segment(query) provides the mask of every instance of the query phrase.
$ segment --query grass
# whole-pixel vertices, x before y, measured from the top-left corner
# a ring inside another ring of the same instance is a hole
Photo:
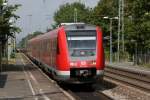
[[[150,64],[143,64],[142,66],[150,68]]]

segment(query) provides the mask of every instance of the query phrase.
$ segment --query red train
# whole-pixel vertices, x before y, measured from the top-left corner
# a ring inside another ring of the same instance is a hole
[[[105,66],[104,61],[104,56],[103,41],[102,32],[100,28],[98,27],[82,23],[66,23],[64,24],[63,24],[58,28],[42,35],[40,35],[28,41],[28,54],[32,60],[33,59],[36,62],[41,65],[43,69],[53,76],[53,78],[59,81],[61,81],[73,83],[91,83],[95,82],[96,79],[100,79],[103,75],[104,67]]]

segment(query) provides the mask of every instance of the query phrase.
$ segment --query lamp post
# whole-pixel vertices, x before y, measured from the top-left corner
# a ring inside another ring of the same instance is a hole
[[[110,64],[112,64],[112,20],[114,19],[118,19],[118,17],[114,17],[110,18],[107,16],[103,17],[105,19],[109,19],[110,23]]]
[[[77,8],[74,8],[74,22],[77,23],[77,17],[78,15]]]
[[[138,53],[137,55],[138,51],[137,45],[138,45],[136,40],[132,39],[131,42],[134,43],[135,46],[133,47],[135,48],[134,53],[135,51],[134,58],[134,64],[137,65],[138,61],[137,62],[138,58]]]

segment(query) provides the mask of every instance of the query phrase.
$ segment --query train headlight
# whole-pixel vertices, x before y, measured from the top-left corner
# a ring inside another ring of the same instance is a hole
[[[96,61],[94,61],[93,60],[92,65],[96,65]]]

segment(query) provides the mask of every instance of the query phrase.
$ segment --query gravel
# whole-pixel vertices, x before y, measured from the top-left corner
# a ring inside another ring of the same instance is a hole
[[[150,93],[142,91],[138,89],[134,88],[130,86],[125,85],[120,83],[114,83],[117,84],[114,88],[105,90],[102,92],[115,100],[150,100]]]

